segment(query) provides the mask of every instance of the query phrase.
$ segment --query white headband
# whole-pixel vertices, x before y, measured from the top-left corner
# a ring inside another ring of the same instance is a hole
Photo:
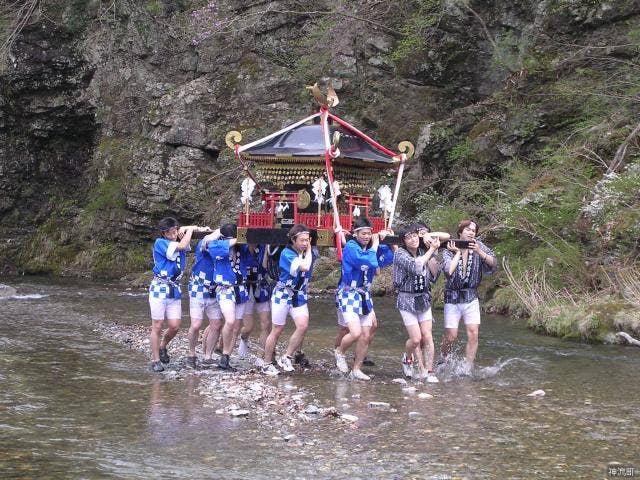
[[[291,236],[290,237],[290,238],[294,238],[301,234],[310,234],[310,232],[305,230],[300,232],[299,232]]]
[[[365,229],[371,229],[372,231],[372,227],[367,226],[363,226],[361,227],[360,227],[353,229],[353,233],[354,233],[360,230]]]

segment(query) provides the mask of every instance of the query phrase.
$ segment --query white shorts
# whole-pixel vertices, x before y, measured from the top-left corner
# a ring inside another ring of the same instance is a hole
[[[209,320],[216,320],[222,318],[222,314],[218,302],[216,298],[205,298],[207,299],[190,297],[190,318],[193,319],[203,320],[205,312]]]
[[[340,308],[337,308],[338,325],[342,327],[348,327],[348,323],[354,322],[358,321],[362,327],[369,327],[373,326],[373,318],[374,314],[373,310],[365,315],[359,315],[353,312],[342,312]]]
[[[457,329],[461,318],[463,318],[465,325],[478,325],[481,323],[480,318],[480,309],[478,300],[477,298],[472,301],[467,303],[453,304],[444,304],[444,328]]]
[[[308,303],[298,307],[291,307],[287,302],[281,303],[271,303],[271,316],[273,325],[284,326],[286,323],[288,313],[295,320],[301,317],[309,317]]]
[[[165,319],[170,320],[181,320],[181,299],[171,299],[149,298],[150,309],[151,315],[151,319],[155,321],[160,321]]]
[[[433,317],[431,307],[427,311],[415,313],[403,310],[399,310],[402,319],[405,326],[417,325],[424,322],[429,321],[433,321]]]
[[[219,303],[219,308],[222,313],[227,313],[234,312],[235,318],[236,320],[240,320],[243,318],[245,309],[246,302],[241,304],[237,304],[233,299],[222,298]]]
[[[255,312],[256,313],[269,312],[271,311],[270,301],[256,303],[254,295],[250,295],[248,301],[244,304],[245,306],[244,315],[251,315]]]

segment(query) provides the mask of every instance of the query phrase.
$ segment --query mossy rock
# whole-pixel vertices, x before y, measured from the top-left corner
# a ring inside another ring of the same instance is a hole
[[[634,328],[640,328],[640,316],[628,314],[630,308],[628,304],[609,298],[597,303],[560,303],[553,305],[547,305],[540,308],[532,314],[529,320],[529,326],[538,332],[569,339],[600,343],[606,341],[618,327],[616,324]]]
[[[640,308],[636,306],[616,312],[613,317],[613,325],[616,331],[622,331],[630,334],[635,337],[640,336]]]

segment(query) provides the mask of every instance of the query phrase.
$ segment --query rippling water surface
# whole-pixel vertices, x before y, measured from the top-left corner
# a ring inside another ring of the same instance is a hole
[[[322,406],[333,406],[360,419],[352,426],[332,420],[315,421],[293,429],[304,446],[272,439],[278,433],[253,419],[233,419],[216,413],[196,391],[198,377],[168,382],[147,372],[147,356],[103,339],[93,332],[98,321],[148,325],[147,297],[111,284],[6,278],[2,281],[18,289],[14,298],[0,300],[0,473],[3,478],[144,478],[430,478],[607,478],[607,465],[615,461],[640,473],[640,381],[640,348],[584,345],[535,335],[518,322],[500,316],[483,317],[477,372],[471,379],[446,371],[439,385],[418,385],[418,393],[408,394],[390,380],[401,375],[399,360],[406,335],[391,300],[377,298],[376,307],[381,327],[371,354],[377,364],[368,370],[374,378],[370,383],[351,382],[330,374],[297,375],[264,381],[289,383],[311,391]],[[335,324],[331,299],[312,299],[312,323],[305,349],[313,361],[331,361]],[[371,410],[366,406],[371,400],[391,403],[392,411]],[[436,340],[440,339],[442,313],[437,311]],[[543,398],[526,397],[537,388],[547,391]],[[188,325],[187,305],[184,301],[183,325]],[[418,399],[419,392],[432,393],[432,399]]]

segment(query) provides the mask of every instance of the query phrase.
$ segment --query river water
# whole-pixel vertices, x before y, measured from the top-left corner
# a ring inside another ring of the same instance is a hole
[[[483,316],[478,361],[479,369],[472,378],[445,372],[440,385],[416,384],[416,394],[406,393],[390,380],[401,375],[399,359],[406,334],[390,299],[375,299],[381,327],[371,354],[377,365],[366,370],[374,377],[370,383],[352,382],[330,374],[297,374],[262,381],[296,386],[312,393],[319,403],[359,417],[353,425],[331,418],[295,427],[296,443],[286,443],[255,418],[235,419],[220,414],[197,392],[198,376],[170,382],[147,371],[147,356],[101,337],[94,332],[100,321],[148,325],[147,298],[118,286],[74,281],[4,278],[2,282],[17,288],[17,296],[0,301],[0,477],[5,478],[348,478],[352,479],[395,478],[447,479],[452,478],[608,478],[608,465],[632,469],[640,477],[640,381],[640,348],[579,344],[533,334],[521,322],[498,316]],[[313,361],[331,362],[335,323],[331,299],[312,299],[312,323],[304,349]],[[371,400],[391,403],[389,412],[367,408]],[[440,340],[442,312],[436,312],[435,339]],[[533,398],[526,394],[538,389],[546,390],[545,397]],[[184,325],[188,325],[186,302],[182,304]],[[434,398],[420,399],[418,392],[431,392]]]

